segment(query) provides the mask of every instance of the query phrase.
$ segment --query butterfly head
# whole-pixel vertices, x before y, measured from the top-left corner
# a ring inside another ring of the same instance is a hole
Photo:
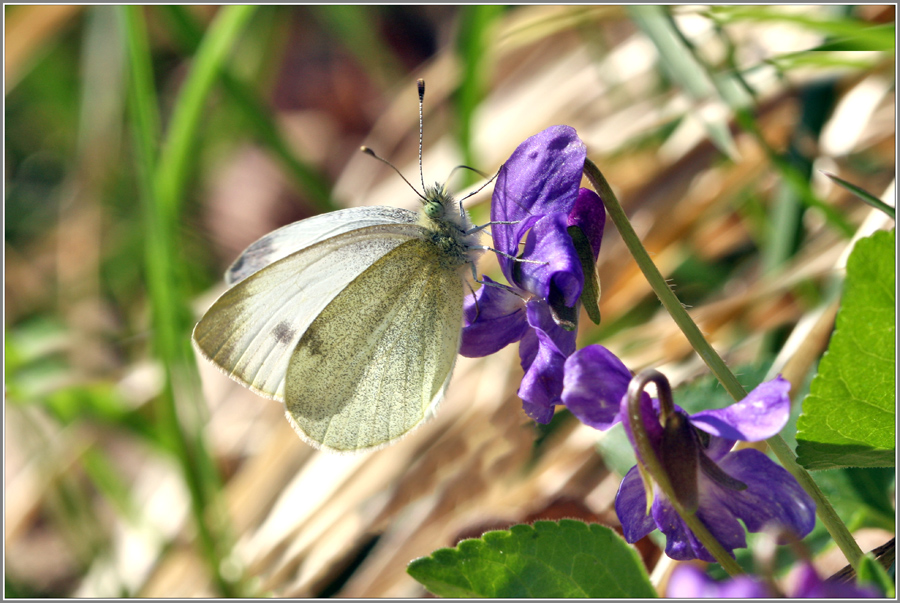
[[[445,219],[447,212],[447,208],[452,206],[454,201],[451,195],[442,184],[435,183],[432,187],[426,187],[423,202],[423,213],[428,217],[434,220]]]

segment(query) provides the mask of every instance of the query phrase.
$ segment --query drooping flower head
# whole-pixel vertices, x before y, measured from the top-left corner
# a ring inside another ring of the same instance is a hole
[[[641,392],[640,413],[643,428],[682,506],[693,512],[729,553],[746,546],[745,533],[740,521],[753,533],[769,525],[777,524],[801,538],[809,533],[815,524],[815,503],[790,474],[764,454],[754,449],[731,450],[737,441],[759,441],[777,434],[787,421],[790,408],[788,393],[791,384],[780,377],[758,386],[741,401],[728,407],[689,415],[677,406],[661,414],[661,403]],[[666,555],[677,560],[700,559],[708,561],[715,560],[686,525],[662,491],[655,484],[649,515],[644,481],[636,465],[623,479],[616,497],[616,510],[627,541],[634,543],[657,527],[666,535]],[[635,443],[634,427],[628,416],[626,395],[622,402],[621,417],[630,440]],[[644,463],[638,451],[638,463]]]
[[[495,185],[491,209],[493,243],[508,287],[485,286],[466,298],[465,317],[460,354],[476,358],[493,353],[518,340],[520,357],[525,374],[519,392],[526,413],[538,422],[548,423],[561,399],[565,359],[575,351],[575,322],[585,282],[583,261],[573,237],[587,245],[594,261],[598,256],[605,219],[605,211],[599,197],[592,190],[579,188],[587,150],[572,127],[555,125],[524,141],[501,168]]]

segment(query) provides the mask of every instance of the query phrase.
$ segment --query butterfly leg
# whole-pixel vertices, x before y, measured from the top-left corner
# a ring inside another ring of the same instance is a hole
[[[492,251],[502,256],[510,259],[517,262],[530,263],[544,265],[549,265],[549,262],[545,262],[534,260],[529,260],[516,257],[506,253],[487,246],[473,246],[474,249],[478,249],[488,251]]]
[[[465,232],[466,235],[474,234],[483,230],[487,228],[492,225],[503,224],[517,224],[521,222],[521,220],[517,221],[494,221],[486,223],[486,224],[474,227]]]

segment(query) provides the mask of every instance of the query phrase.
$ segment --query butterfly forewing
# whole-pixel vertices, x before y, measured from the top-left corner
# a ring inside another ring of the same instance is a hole
[[[264,236],[249,246],[227,270],[225,276],[226,284],[233,285],[265,267],[298,251],[317,243],[342,234],[370,226],[396,224],[414,224],[417,220],[417,213],[405,209],[390,207],[360,207],[340,210],[316,216],[287,225]]]
[[[193,335],[196,349],[232,378],[262,395],[280,400],[284,400],[284,381],[291,355],[307,328],[328,304],[350,283],[386,254],[405,242],[422,237],[422,228],[414,224],[391,224],[364,227],[327,239],[295,252],[240,281],[219,298],[196,326]]]
[[[449,265],[430,241],[418,239],[405,242],[386,254],[345,288],[321,313],[305,331],[294,352],[287,373],[285,399],[289,419],[304,439],[317,446],[336,451],[356,451],[379,447],[399,438],[430,417],[443,396],[458,353],[464,291],[462,278],[456,267]]]

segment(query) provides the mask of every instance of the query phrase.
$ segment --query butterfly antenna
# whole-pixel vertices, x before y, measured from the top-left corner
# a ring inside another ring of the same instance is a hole
[[[462,169],[467,169],[479,175],[484,178],[488,178],[487,174],[477,169],[470,166],[464,165],[458,165],[452,169],[447,179],[448,183],[456,171]]]
[[[403,180],[424,202],[428,200],[416,189],[414,187],[393,164],[377,155],[373,150],[365,146],[361,146],[360,151],[384,163],[393,169]],[[421,166],[421,158],[420,160],[420,168]]]
[[[477,194],[495,180],[499,174],[499,169],[498,172],[477,189],[459,200],[461,211],[462,209],[462,202],[467,199]],[[472,170],[486,177],[486,175],[477,170],[473,168],[468,168],[468,166],[457,166],[463,168],[467,168]]]
[[[417,84],[419,103],[419,142],[418,153],[420,177],[423,191],[426,189],[424,181],[422,156],[423,154],[423,103],[425,91],[425,80],[419,77]]]

